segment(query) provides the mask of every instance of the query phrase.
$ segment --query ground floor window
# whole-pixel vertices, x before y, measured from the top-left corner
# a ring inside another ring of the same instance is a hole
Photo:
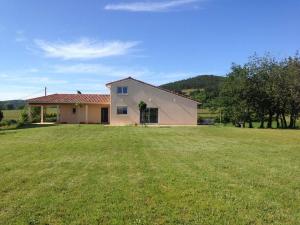
[[[148,108],[144,111],[146,112],[140,112],[140,123],[158,123],[158,108]]]
[[[128,113],[127,106],[117,106],[117,114],[120,115],[126,115]]]

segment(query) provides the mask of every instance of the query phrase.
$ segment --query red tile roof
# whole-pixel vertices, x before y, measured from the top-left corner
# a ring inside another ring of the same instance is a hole
[[[59,104],[68,103],[73,104],[80,103],[85,104],[83,103],[90,104],[109,104],[110,102],[110,95],[89,94],[52,94],[54,95],[50,95],[31,99],[27,99],[27,103],[32,104]]]

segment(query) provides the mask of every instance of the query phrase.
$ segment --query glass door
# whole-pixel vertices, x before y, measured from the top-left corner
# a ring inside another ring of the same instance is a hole
[[[158,123],[158,108],[148,108],[144,111],[146,112],[141,112],[140,115],[140,122],[143,123],[148,123],[153,124]]]

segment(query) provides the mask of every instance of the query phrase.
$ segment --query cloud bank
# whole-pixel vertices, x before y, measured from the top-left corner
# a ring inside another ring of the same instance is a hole
[[[140,43],[138,42],[133,42],[111,41],[103,42],[95,41],[88,39],[81,39],[80,41],[68,43],[64,42],[49,42],[42,40],[35,40],[35,43],[39,49],[43,51],[44,55],[47,57],[55,58],[59,58],[67,60],[74,59],[92,59],[124,55],[128,54],[132,49]]]
[[[148,1],[143,2],[123,3],[109,4],[104,7],[105,10],[126,11],[135,12],[165,12],[173,9],[177,9],[182,6],[190,5],[192,3],[199,2],[199,0],[174,0],[172,1],[165,1],[157,2],[159,1],[154,2]]]

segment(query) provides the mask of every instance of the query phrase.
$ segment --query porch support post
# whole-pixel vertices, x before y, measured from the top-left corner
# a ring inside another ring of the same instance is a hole
[[[86,103],[85,108],[85,121],[87,125],[88,123],[88,106]]]
[[[57,118],[57,123],[59,123],[60,119],[60,107],[61,106],[57,105],[57,116],[56,120]]]
[[[44,107],[45,106],[41,105],[41,123],[44,123]]]

